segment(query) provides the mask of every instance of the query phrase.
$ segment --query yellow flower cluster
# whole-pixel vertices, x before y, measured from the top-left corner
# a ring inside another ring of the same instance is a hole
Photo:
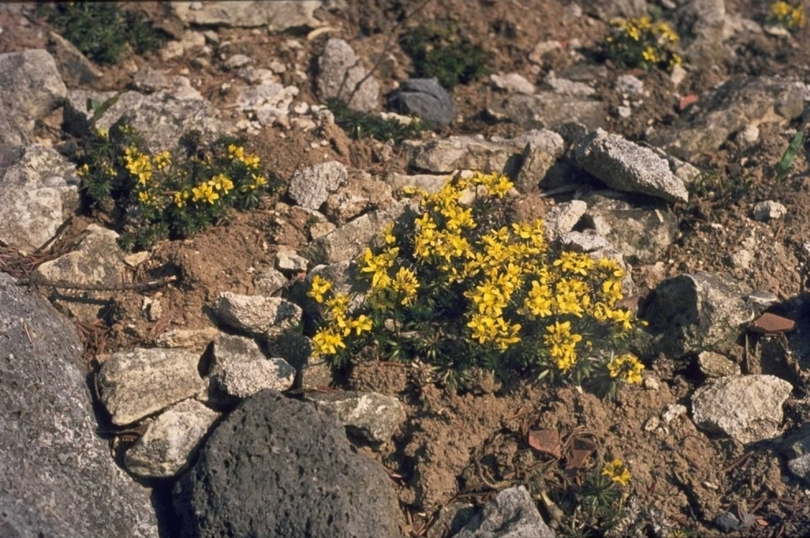
[[[606,464],[601,473],[604,476],[606,476],[621,486],[625,486],[631,481],[631,475],[624,462],[620,459],[615,459]]]
[[[228,145],[228,156],[233,161],[240,161],[248,168],[257,168],[261,165],[261,160],[258,156],[246,154],[243,147],[232,144]]]
[[[344,293],[338,293],[327,299],[326,295],[332,290],[332,283],[319,275],[315,275],[312,279],[310,291],[306,294],[319,304],[323,304],[326,308],[324,316],[327,323],[317,331],[312,340],[314,345],[313,356],[334,355],[341,349],[347,348],[344,339],[353,333],[356,337],[372,329],[372,321],[368,316],[361,314],[354,318],[348,317],[348,312],[350,297]]]
[[[775,24],[782,26],[789,31],[793,31],[802,28],[805,22],[804,5],[800,4],[793,6],[787,2],[783,1],[777,1],[771,5],[768,15],[768,23]]]
[[[192,202],[196,202],[201,200],[210,204],[214,204],[220,197],[228,194],[234,187],[233,183],[228,177],[223,174],[219,174],[209,180],[191,189],[193,195]],[[175,203],[177,203],[177,199],[175,196]]]
[[[431,323],[452,325],[462,333],[454,336],[480,347],[482,353],[503,353],[515,346],[523,346],[538,362],[574,379],[580,379],[571,371],[580,365],[578,358],[582,352],[593,352],[595,339],[618,337],[634,328],[634,319],[631,312],[618,306],[623,297],[622,282],[626,275],[617,261],[612,259],[595,259],[584,253],[552,250],[546,241],[543,222],[499,224],[494,206],[514,185],[503,175],[477,173],[470,178],[453,178],[433,195],[417,189],[404,189],[406,193],[421,196],[420,209],[407,240],[398,239],[391,226],[381,233],[385,245],[377,249],[366,248],[357,263],[358,274],[370,284],[364,303],[378,317],[400,320],[425,320],[437,315]],[[355,327],[344,318],[347,297],[334,304],[327,302],[326,324],[316,335],[314,342],[318,354],[335,354]],[[643,365],[629,354],[611,363],[610,377],[635,383]],[[331,288],[331,284],[315,276],[308,295],[321,304]],[[458,319],[448,320],[445,313],[429,312],[441,300],[458,301],[459,308],[445,306]],[[440,299],[450,289],[455,290],[449,299]],[[601,355],[605,367],[608,359]]]
[[[141,186],[145,186],[151,178],[153,173],[152,162],[147,154],[141,153],[133,145],[125,149],[124,158],[126,168],[133,176],[137,177],[138,182]]]
[[[614,357],[607,365],[608,370],[611,378],[618,378],[624,380],[627,384],[642,383],[642,373],[644,366],[633,354],[625,354]]]
[[[609,56],[619,63],[631,67],[640,67],[644,68],[659,67],[670,71],[683,62],[681,56],[674,51],[679,41],[679,36],[667,22],[652,22],[649,17],[641,17],[624,20],[617,20],[611,21],[613,28],[612,34],[606,37]]]

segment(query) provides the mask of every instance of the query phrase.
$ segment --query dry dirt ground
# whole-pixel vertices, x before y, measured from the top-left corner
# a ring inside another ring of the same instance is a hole
[[[677,528],[703,537],[719,533],[711,520],[726,509],[742,509],[756,515],[757,525],[737,535],[794,536],[810,534],[810,491],[789,474],[777,446],[766,443],[745,447],[727,438],[706,436],[685,415],[655,429],[648,422],[669,404],[685,404],[702,377],[690,365],[645,357],[658,388],[624,388],[611,403],[574,388],[536,387],[528,380],[506,388],[484,375],[468,393],[456,394],[419,381],[418,371],[400,364],[364,363],[327,389],[371,390],[398,397],[406,406],[409,420],[393,442],[378,449],[360,448],[385,465],[396,484],[413,536],[443,536],[442,523],[434,523],[442,508],[454,502],[481,503],[505,485],[524,484],[535,496],[544,491],[564,512],[572,507],[568,492],[604,462],[617,457],[629,463],[633,478],[625,494],[642,508],[644,522],[662,515]],[[732,143],[692,164],[717,173],[722,181],[745,185],[739,195],[708,194],[674,208],[680,219],[679,237],[660,266],[637,267],[633,277],[644,290],[655,286],[662,278],[695,270],[730,272],[756,287],[776,293],[782,302],[779,312],[804,322],[810,315],[801,300],[807,289],[807,251],[802,245],[810,239],[810,178],[805,154],[798,155],[792,175],[781,185],[774,184],[774,167],[789,144],[781,126],[764,127],[757,151],[742,152]],[[273,253],[283,246],[298,248],[308,241],[307,215],[267,199],[252,213],[235,215],[230,225],[213,228],[190,240],[159,243],[138,279],[176,275],[176,283],[160,290],[163,315],[150,323],[142,313],[143,293],[131,291],[113,294],[100,313],[108,327],[103,353],[151,344],[156,336],[172,328],[199,328],[211,324],[204,310],[220,292],[253,293],[253,274],[271,265]],[[449,20],[492,55],[492,73],[518,72],[535,81],[551,68],[559,75],[574,66],[564,50],[541,69],[526,60],[537,42],[553,39],[566,43],[577,38],[586,49],[597,50],[609,25],[587,17],[567,18],[565,0],[436,0],[416,3],[393,0],[349,0],[345,10],[320,16],[371,65],[385,55],[377,76],[385,92],[409,76],[410,61],[389,36],[422,22]],[[791,75],[810,80],[810,32],[806,29],[787,41],[763,36],[737,50],[736,56],[713,69],[692,70],[676,94],[667,74],[635,72],[651,95],[629,120],[612,113],[609,128],[634,140],[643,140],[645,127],[675,122],[681,96],[705,91],[732,75]],[[251,139],[251,146],[280,178],[288,179],[297,168],[333,159],[376,175],[403,170],[404,159],[399,150],[374,141],[349,139],[338,127],[307,133],[269,128]],[[497,96],[485,81],[457,87],[454,97],[463,120],[434,136],[465,133],[510,136],[520,133],[514,125],[483,122],[481,113]],[[201,80],[200,91],[218,107],[233,97],[219,88],[232,76],[216,67],[196,68],[185,58],[162,62],[158,56],[130,56],[121,63],[151,67]],[[220,29],[220,35],[234,43],[233,50],[257,59],[257,68],[273,57],[285,58],[282,44],[290,35],[256,35],[248,30]],[[777,372],[789,379],[801,374],[773,360],[773,342],[766,361],[762,343],[751,338],[730,351],[746,373]],[[44,21],[33,21],[26,27],[7,23],[15,15],[3,13],[0,53],[45,45],[48,27]],[[810,400],[802,383],[786,405],[786,430],[810,420]],[[776,199],[788,207],[785,219],[768,224],[749,219],[754,202]],[[557,455],[530,449],[528,432],[541,429],[557,431],[561,443]],[[761,21],[766,3],[752,0],[726,0],[726,11]],[[125,67],[107,68],[99,89],[121,89],[132,81]],[[734,270],[729,257],[747,240],[754,255],[749,271]],[[613,110],[619,104],[609,82],[625,72],[607,63],[608,77],[597,89]],[[63,249],[93,219],[76,216],[55,249]],[[310,42],[298,34],[307,54],[317,58],[324,38]],[[312,86],[300,85],[302,100],[317,103]],[[800,369],[810,367],[810,357],[793,348]],[[557,532],[566,536],[573,520],[566,514]],[[160,14],[154,5],[140,4],[132,8]],[[547,519],[554,520],[554,511],[544,507]],[[584,61],[597,64],[597,53]]]

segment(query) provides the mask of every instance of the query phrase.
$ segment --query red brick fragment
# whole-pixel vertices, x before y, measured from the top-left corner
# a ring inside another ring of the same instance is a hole
[[[749,328],[753,332],[766,335],[783,333],[792,331],[795,329],[796,321],[770,313],[765,313],[755,320],[754,320]]]
[[[561,455],[561,444],[559,434],[557,430],[542,429],[544,430],[534,430],[529,432],[528,443],[530,447],[540,452],[552,455],[555,459],[560,459]]]

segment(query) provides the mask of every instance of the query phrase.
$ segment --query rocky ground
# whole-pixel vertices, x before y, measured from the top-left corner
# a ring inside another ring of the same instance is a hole
[[[159,50],[141,56],[128,49],[115,65],[95,65],[64,39],[31,4],[0,4],[0,339],[0,476],[0,536],[420,536],[797,536],[810,534],[808,263],[810,259],[810,175],[806,142],[786,172],[778,165],[798,131],[810,136],[810,31],[788,32],[766,24],[767,3],[750,0],[422,0],[308,0],[304,1],[138,3],[126,7],[153,20],[168,38]],[[345,280],[362,248],[406,209],[400,189],[411,184],[435,191],[449,174],[469,170],[506,173],[516,182],[510,208],[523,219],[545,218],[549,237],[569,248],[619,258],[629,271],[626,303],[648,324],[636,350],[646,367],[642,384],[622,387],[615,400],[603,400],[581,389],[479,375],[466,391],[449,390],[415,364],[360,360],[340,376],[310,357],[309,340],[293,330],[312,307],[304,295],[314,272]],[[140,253],[121,250],[115,220],[83,209],[72,152],[89,127],[108,129],[121,120],[141,131],[154,151],[168,148],[187,130],[241,134],[281,187],[262,196],[258,207],[186,240],[163,241]],[[487,55],[489,75],[447,91],[435,82],[412,81],[415,66],[397,39],[411,27],[448,22]],[[649,13],[669,21],[680,35],[684,65],[671,73],[625,69],[606,60],[603,47],[611,19]],[[325,100],[337,96],[374,115],[391,112],[394,103],[421,116],[430,129],[398,143],[359,138],[337,126]],[[616,457],[632,472],[611,520],[585,517],[576,494],[588,477]],[[87,101],[108,102],[105,110],[88,111]]]

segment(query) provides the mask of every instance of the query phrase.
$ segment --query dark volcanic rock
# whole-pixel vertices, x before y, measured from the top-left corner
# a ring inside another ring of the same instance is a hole
[[[412,79],[404,81],[397,92],[391,97],[390,104],[393,109],[401,113],[408,113],[416,115],[429,126],[433,128],[445,126],[452,122],[456,114],[456,108],[452,96],[441,86],[436,78],[428,79]]]
[[[400,536],[396,519],[399,515],[396,498],[385,471],[373,461],[353,451],[340,424],[331,416],[319,414],[312,405],[286,398],[275,392],[264,390],[249,398],[217,428],[202,451],[196,464],[177,484],[174,491],[174,504],[182,523],[183,537],[251,536],[296,538],[313,537],[350,538],[384,538]]]

